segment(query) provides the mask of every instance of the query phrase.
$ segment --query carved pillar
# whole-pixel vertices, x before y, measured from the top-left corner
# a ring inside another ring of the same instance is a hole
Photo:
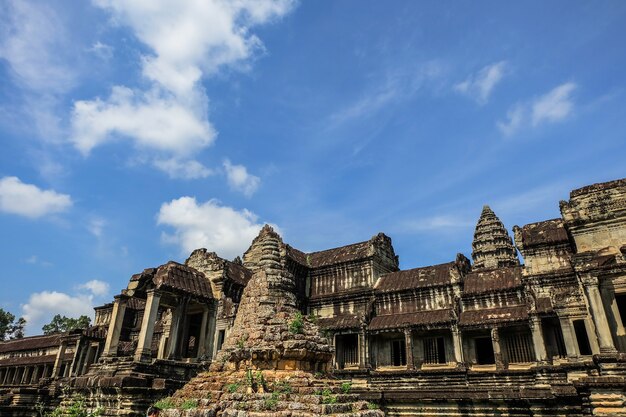
[[[455,361],[459,364],[463,363],[464,359],[461,336],[459,329],[457,327],[453,327],[451,332],[452,334],[452,338],[454,354]]]
[[[359,368],[362,369],[366,368],[367,364],[367,358],[365,332],[362,328],[358,334],[357,344],[358,348]]]
[[[117,350],[125,313],[128,297],[124,295],[117,295],[115,299],[112,312],[103,353],[103,356],[117,356]]]
[[[579,357],[579,349],[572,322],[569,317],[559,317],[564,343],[566,348],[566,352],[568,357]]]
[[[217,315],[216,310],[215,303],[211,303],[209,307],[208,326],[207,332],[206,349],[206,354],[208,358],[213,359],[216,353],[214,347],[216,336],[216,327]]]
[[[616,301],[615,294],[612,290],[604,288],[600,290],[604,304],[604,305],[608,306],[612,314],[615,327],[614,331],[615,333],[619,350],[623,352],[626,351],[626,330],[623,324],[624,322],[622,318]]]
[[[63,340],[61,342],[56,356],[52,374],[53,377],[58,377],[60,373],[60,370],[65,352],[67,343],[67,341]]]
[[[182,328],[184,324],[184,317],[187,313],[188,298],[182,298],[179,306],[173,311],[170,329],[168,348],[168,352],[166,356],[169,359],[175,359],[180,357],[180,348],[182,337]]]
[[[583,281],[586,290],[589,303],[589,306],[596,330],[600,351],[602,353],[612,353],[616,352],[602,300],[598,286],[597,277],[586,276]]]
[[[81,343],[81,338],[78,338],[74,346],[74,353],[71,364],[70,365],[70,375],[74,375],[75,371],[78,366],[82,352],[83,343]]]
[[[160,295],[156,290],[152,289],[147,291],[147,298],[140,332],[138,338],[138,342],[134,357],[135,361],[139,362],[144,361],[151,361],[152,357],[152,342],[155,324],[157,317],[158,309],[160,301]]]
[[[415,369],[414,357],[413,352],[413,342],[412,333],[411,329],[407,328],[404,331],[405,337],[406,349],[406,353],[407,369]]]
[[[502,358],[501,348],[500,343],[498,328],[495,327],[491,329],[491,335],[492,343],[494,354],[496,369],[504,369],[504,364]]]
[[[545,362],[547,359],[547,354],[543,337],[543,334],[541,320],[538,316],[532,316],[530,322],[533,344],[536,360],[539,362]]]
[[[206,307],[204,307],[202,317],[200,329],[200,333],[198,342],[197,357],[199,358],[206,354],[208,349],[207,348],[207,337],[209,313],[209,309]]]

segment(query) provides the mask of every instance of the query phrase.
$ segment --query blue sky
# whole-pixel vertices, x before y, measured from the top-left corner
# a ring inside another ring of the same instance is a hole
[[[508,228],[559,216],[558,205],[573,188],[626,176],[626,24],[626,3],[619,1],[486,2],[406,1],[251,1],[95,0],[88,2],[0,0],[0,215],[1,307],[29,319],[28,334],[36,334],[55,312],[71,315],[90,313],[92,306],[103,303],[124,287],[132,273],[173,260],[183,261],[192,248],[204,246],[229,259],[243,252],[264,222],[276,225],[287,242],[307,252],[364,240],[381,231],[391,236],[403,269],[448,261],[459,251],[470,257],[473,229],[484,203],[490,204]]]

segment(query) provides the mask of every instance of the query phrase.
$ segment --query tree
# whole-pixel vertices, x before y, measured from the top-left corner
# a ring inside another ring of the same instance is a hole
[[[4,310],[5,309],[0,308],[0,340],[4,341],[8,339],[16,339],[24,337],[24,327],[26,323],[25,319],[21,317],[15,322],[15,316],[9,312]]]
[[[77,329],[83,329],[89,327],[91,320],[88,316],[82,315],[78,318],[69,318],[58,314],[53,317],[51,322],[43,326],[42,329],[45,335],[66,332]]]

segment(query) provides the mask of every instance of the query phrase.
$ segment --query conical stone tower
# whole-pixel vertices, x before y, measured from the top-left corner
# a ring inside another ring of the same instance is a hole
[[[255,272],[243,292],[233,327],[208,372],[201,373],[163,403],[170,405],[163,413],[165,417],[311,417],[324,416],[349,417],[384,417],[384,413],[350,392],[350,385],[328,375],[333,352],[325,338],[321,337],[317,325],[304,317],[296,308],[295,280],[286,267],[286,247],[277,233],[270,226],[265,226],[244,256],[244,265]]]
[[[472,255],[474,269],[489,269],[520,265],[516,250],[506,229],[500,220],[488,205],[484,205],[482,212],[475,229],[474,238],[472,245],[473,250]]]

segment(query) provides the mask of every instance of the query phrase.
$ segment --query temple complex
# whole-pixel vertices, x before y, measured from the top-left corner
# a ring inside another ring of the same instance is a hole
[[[626,416],[626,178],[576,189],[560,205],[561,217],[512,228],[512,235],[491,208],[484,205],[476,226],[470,259],[461,253],[450,255],[449,262],[401,271],[390,237],[380,233],[369,240],[319,252],[305,253],[289,245],[269,226],[264,227],[241,258],[226,261],[207,249],[196,249],[183,264],[172,261],[134,275],[111,303],[96,308],[94,327],[63,334],[31,337],[0,343],[0,416],[36,416],[81,398],[89,409],[101,408],[105,416],[140,416],[155,401],[167,405],[166,416],[308,417],[327,415],[348,417],[425,416]]]

